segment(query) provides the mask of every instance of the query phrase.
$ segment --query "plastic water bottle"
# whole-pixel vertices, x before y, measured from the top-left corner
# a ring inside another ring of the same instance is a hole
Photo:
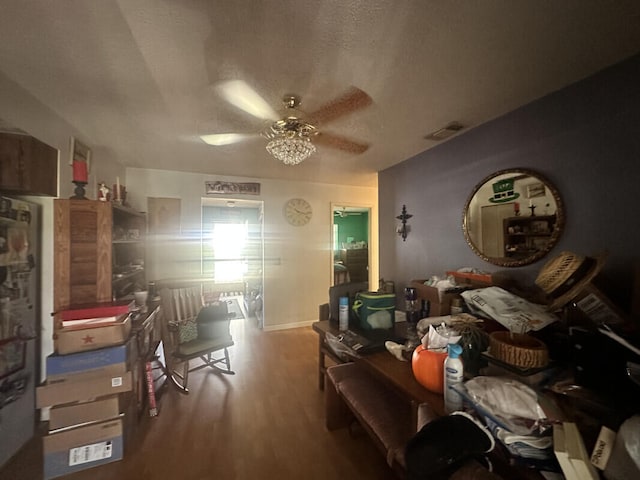
[[[349,297],[340,297],[339,302],[339,330],[344,331],[348,330],[349,326]]]
[[[462,410],[463,402],[461,395],[451,388],[452,385],[457,385],[462,384],[464,372],[462,360],[459,358],[463,350],[459,344],[448,344],[448,356],[445,361],[444,366],[444,396],[445,412],[450,413],[456,411]]]

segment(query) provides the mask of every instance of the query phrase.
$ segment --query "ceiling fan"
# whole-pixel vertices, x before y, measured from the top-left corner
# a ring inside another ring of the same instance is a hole
[[[353,86],[339,97],[325,104],[313,112],[306,115],[298,109],[301,100],[297,95],[289,94],[283,96],[284,114],[279,114],[259,95],[242,80],[232,80],[218,85],[215,90],[222,98],[238,108],[256,117],[270,122],[262,131],[251,133],[217,133],[200,135],[201,139],[209,145],[218,146],[232,144],[260,136],[268,140],[266,148],[273,156],[287,164],[293,165],[299,163],[315,152],[315,144],[331,147],[354,154],[364,153],[369,147],[367,143],[358,142],[339,135],[327,133],[321,130],[322,126],[335,119],[366,107],[372,103],[371,97],[365,92]]]
[[[334,211],[334,216],[340,217],[343,218],[350,216],[355,215],[357,216],[362,215],[362,212],[354,211],[347,211],[346,207],[342,207],[342,209]]]

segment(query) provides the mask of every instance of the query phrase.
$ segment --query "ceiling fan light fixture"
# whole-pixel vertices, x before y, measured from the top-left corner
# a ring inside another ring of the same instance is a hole
[[[306,159],[316,151],[316,148],[311,141],[311,136],[316,135],[316,126],[294,116],[289,116],[272,124],[263,132],[263,136],[269,139],[266,149],[273,156],[287,165],[297,165]]]
[[[316,148],[311,141],[309,137],[304,136],[281,134],[271,139],[266,146],[266,150],[274,157],[287,165],[297,165],[306,159],[316,151]]]
[[[362,154],[369,148],[368,144],[356,142],[342,136],[319,132],[316,125],[325,123],[357,110],[364,108],[372,103],[371,97],[357,87],[352,87],[340,97],[325,104],[309,115],[298,110],[301,100],[299,96],[292,94],[285,95],[282,100],[286,111],[285,118],[280,118],[252,88],[242,80],[233,80],[219,83],[215,89],[221,97],[231,104],[252,115],[272,122],[258,134],[267,139],[266,150],[275,158],[288,165],[296,165],[305,160],[317,150],[311,138],[315,137],[319,144],[354,154]],[[223,134],[204,134],[199,137],[207,144],[217,146],[233,144],[257,135],[241,134]]]

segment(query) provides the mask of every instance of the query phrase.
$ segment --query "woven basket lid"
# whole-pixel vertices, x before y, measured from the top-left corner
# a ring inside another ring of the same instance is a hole
[[[568,251],[563,251],[557,256],[548,261],[542,268],[535,281],[536,285],[542,289],[550,300],[548,308],[552,311],[556,310],[573,299],[601,270],[606,258],[606,254],[600,254],[593,257],[588,257]]]

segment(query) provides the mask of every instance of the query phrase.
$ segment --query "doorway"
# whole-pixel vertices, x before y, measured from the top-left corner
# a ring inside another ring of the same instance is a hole
[[[331,286],[349,282],[369,282],[370,263],[371,215],[371,207],[367,205],[361,205],[341,203],[331,204],[332,226]]]
[[[215,284],[223,285],[224,294],[228,296],[236,296],[244,305],[247,315],[256,318],[259,327],[262,327],[264,253],[263,202],[259,201],[231,198],[202,198],[202,213],[201,273],[203,277],[214,279]]]
[[[477,246],[486,256],[499,258],[505,256],[504,229],[503,223],[504,219],[513,215],[513,203],[506,203],[504,204],[481,206],[481,220],[480,224],[481,232],[481,245]]]

